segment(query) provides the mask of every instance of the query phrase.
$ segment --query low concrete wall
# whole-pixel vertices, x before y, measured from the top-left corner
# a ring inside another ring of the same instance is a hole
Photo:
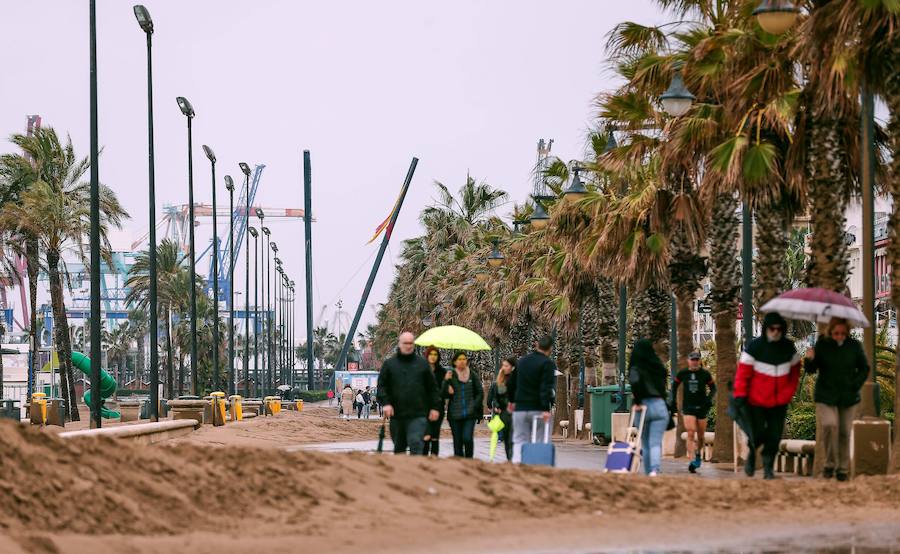
[[[103,436],[112,438],[129,440],[141,444],[151,444],[190,434],[190,433],[201,424],[195,419],[153,422],[138,424],[73,431],[59,433],[60,437],[66,439],[93,436]]]

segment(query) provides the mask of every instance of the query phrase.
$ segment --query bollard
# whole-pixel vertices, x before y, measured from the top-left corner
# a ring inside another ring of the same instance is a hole
[[[242,396],[238,395],[232,395],[229,397],[230,401],[230,405],[231,421],[242,421],[243,415]]]
[[[45,426],[47,418],[47,405],[46,394],[41,392],[36,392],[32,394],[32,399],[30,409],[30,419],[32,424]]]
[[[296,409],[298,412],[302,412],[303,408],[303,400],[297,400],[296,403]]]
[[[63,427],[65,426],[66,413],[64,400],[60,398],[50,398],[44,400],[46,413],[45,420],[45,424]]]
[[[225,425],[226,419],[226,411],[224,399],[226,393],[219,391],[211,393],[212,401],[213,426],[221,426]]]

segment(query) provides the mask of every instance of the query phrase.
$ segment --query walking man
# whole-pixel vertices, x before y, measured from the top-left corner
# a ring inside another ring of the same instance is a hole
[[[546,335],[538,341],[536,350],[522,357],[516,366],[516,371],[511,374],[509,386],[509,401],[508,408],[513,414],[513,463],[521,463],[522,444],[532,442],[532,424],[535,419],[540,419],[539,424],[549,422],[551,415],[551,407],[555,396],[556,366],[550,357],[554,342],[552,336]]]
[[[377,389],[378,401],[382,408],[384,417],[390,421],[389,426],[395,453],[403,453],[409,450],[412,455],[422,455],[424,448],[424,437],[428,421],[435,421],[439,416],[438,409],[440,405],[439,392],[432,372],[426,360],[415,353],[414,336],[409,332],[402,332],[399,338],[397,354],[384,362],[379,375]]]
[[[757,449],[762,446],[762,459],[765,479],[774,479],[774,461],[781,441],[787,408],[799,384],[801,362],[793,342],[786,337],[786,321],[775,311],[765,315],[763,322],[763,334],[749,342],[739,361],[736,373],[733,393],[735,406],[741,411],[745,408],[753,431],[749,435],[749,453],[744,472],[751,477],[755,474]]]
[[[688,357],[688,368],[680,370],[675,377],[672,391],[671,406],[676,408],[678,399],[678,388],[684,384],[681,407],[681,411],[687,435],[687,449],[688,457],[692,459],[687,469],[694,474],[703,462],[701,453],[705,443],[705,434],[708,414],[716,394],[716,386],[712,376],[702,365],[700,351],[692,351]]]

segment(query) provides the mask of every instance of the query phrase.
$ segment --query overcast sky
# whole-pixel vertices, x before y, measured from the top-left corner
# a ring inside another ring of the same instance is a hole
[[[596,93],[615,86],[603,55],[607,31],[620,20],[655,22],[663,18],[649,0],[613,1],[458,0],[453,2],[402,1],[145,0],[154,21],[154,71],[157,205],[187,203],[186,125],[174,98],[185,95],[195,106],[194,134],[195,202],[211,201],[209,165],[199,145],[208,144],[216,151],[219,201],[228,202],[222,175],[239,176],[238,161],[266,165],[255,204],[270,207],[302,207],[302,149],[311,149],[313,174],[315,314],[328,304],[325,319],[334,320],[334,304],[342,298],[345,311],[355,310],[378,243],[366,244],[376,226],[389,212],[413,155],[421,159],[388,252],[368,304],[384,302],[403,239],[420,233],[417,213],[434,198],[432,182],[437,179],[455,190],[469,173],[509,192],[513,201],[523,202],[529,191],[538,138],[555,138],[554,153],[570,160],[582,152]],[[23,132],[27,114],[41,114],[44,124],[72,137],[79,155],[89,154],[88,0],[0,0],[0,134]],[[145,42],[128,1],[98,0],[99,123],[101,180],[115,190],[132,216],[124,243],[147,232],[147,145]],[[269,221],[287,271],[299,285],[304,274],[301,220]],[[197,238],[199,251],[211,240],[211,221],[202,219]],[[366,308],[361,326],[374,320],[374,309]],[[4,137],[0,152],[13,150]],[[200,272],[206,276],[209,262],[201,262]]]

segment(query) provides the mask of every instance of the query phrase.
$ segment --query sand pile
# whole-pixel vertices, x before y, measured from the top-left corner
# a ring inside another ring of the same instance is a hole
[[[553,514],[631,511],[653,513],[692,509],[698,514],[764,508],[798,510],[797,500],[808,508],[855,507],[900,509],[900,477],[862,478],[846,484],[816,480],[769,482],[742,480],[698,483],[685,478],[647,478],[489,464],[471,460],[440,460],[367,454],[284,453],[274,449],[212,448],[190,445],[144,447],[102,439],[63,440],[21,425],[0,421],[0,528],[13,533],[34,531],[83,534],[168,535],[189,532],[327,535],[336,532],[335,517],[340,514],[352,517],[354,531],[408,529],[421,525],[462,526],[476,518],[489,519],[500,507],[507,518],[532,518]]]

